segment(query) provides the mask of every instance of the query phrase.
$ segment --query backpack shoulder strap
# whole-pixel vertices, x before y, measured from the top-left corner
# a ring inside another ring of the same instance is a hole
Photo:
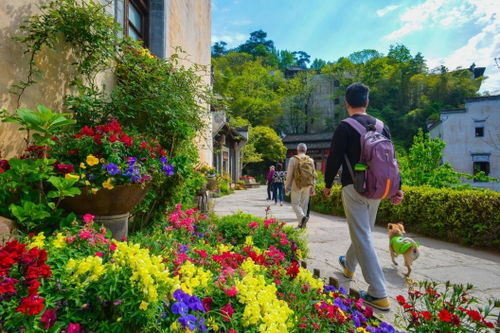
[[[384,127],[384,123],[381,120],[377,119],[376,120],[375,127],[377,132],[382,134],[383,132]]]
[[[360,123],[353,118],[350,117],[343,120],[342,121],[348,124],[353,128],[362,136],[367,132],[366,128]]]

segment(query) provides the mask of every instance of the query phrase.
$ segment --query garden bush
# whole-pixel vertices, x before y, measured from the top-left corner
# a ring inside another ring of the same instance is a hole
[[[325,284],[299,265],[296,260],[289,260],[287,254],[298,257],[297,239],[283,223],[273,219],[263,221],[241,213],[215,222],[193,209],[183,210],[179,204],[166,220],[155,222],[155,227],[133,235],[129,241],[109,240],[107,231],[93,224],[93,215],[83,216],[84,225],[74,225],[53,235],[40,234],[9,242],[0,249],[0,331],[5,332],[114,332],[310,332],[396,332],[391,326],[373,317],[373,310],[363,305],[362,300],[349,298],[344,291]],[[245,224],[246,236],[226,229],[236,226],[242,229]],[[235,237],[231,242],[226,238],[224,232]]]
[[[431,237],[475,247],[489,248],[500,251],[500,193],[491,191],[461,190],[442,188],[404,186],[405,198],[402,204],[398,206],[392,206],[388,200],[383,200],[380,206],[377,217],[377,224],[385,225],[390,222],[403,222],[407,231],[417,232]],[[321,213],[344,216],[342,205],[340,187],[333,187],[331,196],[326,198],[321,194],[324,184],[318,184],[317,193],[312,202],[312,209]]]

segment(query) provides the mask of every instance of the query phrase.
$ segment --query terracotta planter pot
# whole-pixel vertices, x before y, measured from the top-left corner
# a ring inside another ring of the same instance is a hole
[[[61,203],[61,207],[77,214],[84,214],[89,213],[94,215],[107,216],[124,214],[128,213],[140,203],[146,194],[151,184],[146,184],[145,186],[138,184],[132,184],[130,185],[119,185],[110,190],[106,189],[101,189],[94,194],[91,193],[89,188],[83,188],[80,195],[73,197],[65,198]]]

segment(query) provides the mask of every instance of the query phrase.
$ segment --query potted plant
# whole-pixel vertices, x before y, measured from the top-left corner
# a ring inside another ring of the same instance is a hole
[[[71,198],[64,199],[60,204],[63,208],[81,215],[87,213],[95,215],[96,221],[104,224],[111,229],[114,238],[120,239],[127,236],[129,212],[143,199],[147,192],[151,182],[174,175],[174,168],[168,161],[166,152],[157,141],[124,132],[117,120],[113,120],[106,124],[93,127],[84,126],[76,133],[67,133],[51,138],[57,142],[50,155],[58,161],[53,166],[68,178],[75,179],[77,184],[82,188],[82,194]]]

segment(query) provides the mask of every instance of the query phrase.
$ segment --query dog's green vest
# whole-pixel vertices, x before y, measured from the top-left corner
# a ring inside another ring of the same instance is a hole
[[[406,240],[405,241],[401,235],[398,235],[391,238],[390,242],[393,249],[397,254],[403,254],[407,252],[412,246],[413,245],[410,241]]]

